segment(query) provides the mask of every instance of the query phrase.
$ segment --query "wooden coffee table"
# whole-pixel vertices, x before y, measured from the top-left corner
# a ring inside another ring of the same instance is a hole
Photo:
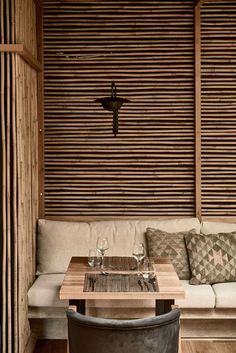
[[[158,289],[154,292],[138,291],[113,292],[107,291],[84,291],[85,275],[87,273],[100,273],[89,269],[87,262],[87,257],[72,257],[63,281],[60,291],[59,296],[61,300],[69,300],[70,305],[75,305],[80,313],[85,314],[85,300],[123,300],[154,299],[156,303],[156,315],[159,315],[169,311],[171,309],[171,305],[174,304],[176,299],[184,299],[185,295],[184,290],[172,264],[170,262],[168,258],[155,258],[153,268],[157,278],[156,284]],[[121,273],[130,274],[134,275],[135,271],[116,271],[110,270],[108,274]]]

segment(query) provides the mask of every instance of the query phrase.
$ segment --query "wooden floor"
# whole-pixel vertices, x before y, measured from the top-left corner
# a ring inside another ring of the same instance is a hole
[[[182,353],[236,353],[236,342],[225,342],[203,341],[186,341],[182,343]],[[66,353],[67,344],[65,340],[38,340],[34,353]]]

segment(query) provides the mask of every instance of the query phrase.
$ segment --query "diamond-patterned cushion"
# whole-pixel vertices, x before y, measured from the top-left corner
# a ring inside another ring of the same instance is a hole
[[[188,253],[191,272],[190,284],[210,284],[236,281],[236,231],[231,233],[224,233],[203,235],[201,234],[191,235],[189,234],[185,236],[185,239]]]
[[[147,245],[148,255],[152,257],[161,256],[169,256],[178,276],[182,280],[190,280],[190,272],[189,268],[187,252],[184,237],[188,234],[192,236],[196,233],[195,229],[185,232],[170,233],[157,229],[151,228],[147,228],[146,233]]]

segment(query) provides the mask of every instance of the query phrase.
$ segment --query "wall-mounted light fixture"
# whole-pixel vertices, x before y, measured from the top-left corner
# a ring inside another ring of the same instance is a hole
[[[118,97],[116,95],[117,89],[116,91],[116,86],[114,82],[112,82],[111,85],[111,96],[109,97],[105,97],[96,99],[95,102],[97,102],[101,103],[104,109],[111,111],[113,111],[113,132],[114,136],[116,136],[118,132],[119,123],[118,118],[118,112],[121,107],[124,104],[122,103],[130,102],[130,100],[124,98]]]

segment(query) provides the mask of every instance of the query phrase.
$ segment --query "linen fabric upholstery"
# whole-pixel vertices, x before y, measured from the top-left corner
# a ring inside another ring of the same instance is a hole
[[[37,256],[37,274],[64,273],[67,269],[70,260],[72,256],[87,256],[90,248],[96,247],[96,241],[98,236],[107,236],[109,241],[109,248],[106,252],[106,256],[132,256],[133,243],[136,240],[145,244],[145,231],[148,226],[164,230],[169,232],[174,231],[186,231],[193,228],[200,230],[200,221],[196,218],[186,218],[182,219],[158,220],[123,220],[92,222],[70,222],[54,221],[42,219],[38,220]]]
[[[185,292],[185,299],[177,299],[176,298],[175,303],[179,308],[184,309],[213,309],[215,306],[215,294],[213,290],[211,285],[205,284],[197,286],[191,285],[188,280],[181,280],[181,283]]]
[[[236,281],[236,232],[231,233],[225,233],[202,235],[186,235],[185,237],[189,258],[191,273],[190,284],[211,284],[223,282],[231,282]]]
[[[236,232],[236,223],[217,222],[215,222],[203,221],[201,225],[201,229],[200,233],[205,234],[210,234],[227,233]]]
[[[86,316],[76,313],[71,310],[67,310],[68,324],[68,330],[70,353],[75,353],[79,352],[88,353],[92,353],[96,352],[103,353],[125,353],[129,352],[142,353],[178,353],[179,329],[179,322],[180,312],[178,308],[166,314],[150,318],[131,320],[119,320],[105,319]]]
[[[28,292],[28,303],[30,307],[47,308],[64,308],[65,312],[69,304],[68,300],[59,300],[59,291],[65,274],[46,274],[44,275],[40,275],[35,281]],[[87,301],[86,308],[106,309],[106,312],[109,313],[110,317],[114,317],[121,308],[124,312],[124,318],[133,318],[139,316],[132,316],[132,309],[138,308],[141,309],[150,309],[149,315],[153,316],[153,311],[155,307],[155,301],[151,299],[147,300],[138,299],[140,300],[115,300],[91,300]],[[196,286],[190,285],[188,280],[180,280],[185,292],[185,299],[180,300],[176,300],[176,304],[181,308],[214,308],[215,304],[215,296],[211,285],[206,285]]]
[[[227,283],[218,283],[213,285],[212,287],[214,291],[216,300],[216,308],[222,308],[235,309],[236,307],[236,282],[229,282]]]
[[[65,308],[69,306],[69,300],[60,300],[59,295],[59,291],[62,284],[64,278],[64,274],[45,274],[39,276],[35,281],[31,287],[28,292],[28,302],[29,306],[48,307],[63,307]]]
[[[179,278],[185,280],[190,280],[190,274],[188,261],[188,257],[184,237],[188,234],[193,235],[197,232],[193,229],[187,232],[180,232],[170,233],[157,229],[147,228],[146,234],[148,251],[148,255],[152,257],[165,256],[169,257],[174,267]]]
[[[37,275],[51,273],[65,273],[72,256],[83,256],[88,254],[88,246],[90,239],[90,231],[88,223],[82,222],[63,222],[43,220],[39,219],[38,224],[37,253]]]

